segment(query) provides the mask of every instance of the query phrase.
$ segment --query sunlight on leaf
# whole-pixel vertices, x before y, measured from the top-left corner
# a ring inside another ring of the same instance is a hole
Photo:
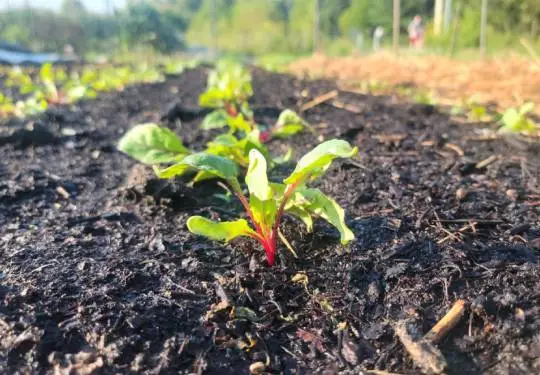
[[[346,158],[354,156],[358,151],[356,147],[353,148],[349,143],[343,140],[333,139],[322,143],[306,154],[300,159],[294,171],[288,178],[284,180],[284,183],[289,184],[300,183],[309,178],[314,179],[324,173],[331,164],[334,159],[339,158]]]
[[[306,203],[298,205],[304,210],[325,220],[335,227],[339,231],[342,244],[346,244],[355,239],[355,235],[348,227],[345,222],[345,211],[334,200],[323,193],[318,189],[308,188],[298,189],[297,193],[302,196]]]
[[[204,153],[195,153],[197,154],[192,154],[186,157],[182,160],[182,164],[187,165],[201,171],[208,172],[226,180],[236,178],[239,172],[235,163],[228,159],[220,156]]]
[[[227,113],[223,110],[216,110],[206,115],[201,124],[201,128],[205,130],[221,128],[225,127],[227,124]]]
[[[252,237],[255,233],[249,226],[246,220],[240,219],[235,221],[219,222],[215,222],[200,216],[191,216],[187,222],[187,226],[190,232],[218,241],[225,241],[227,242],[237,237],[242,236]]]
[[[135,126],[126,133],[121,139],[118,144],[118,149],[144,164],[155,164],[176,162],[181,160],[190,152],[182,143],[181,139],[173,132],[169,128],[160,127],[155,124],[150,123]]]
[[[250,162],[245,179],[247,185],[250,193],[255,196],[260,200],[264,201],[272,198],[272,191],[269,185],[267,174],[267,162],[263,155],[257,149],[252,149],[249,153],[249,158]]]

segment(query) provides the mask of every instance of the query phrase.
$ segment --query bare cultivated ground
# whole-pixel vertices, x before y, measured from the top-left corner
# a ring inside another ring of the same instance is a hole
[[[540,62],[514,55],[490,59],[471,61],[457,60],[439,56],[412,56],[404,54],[397,57],[389,53],[380,53],[375,55],[333,58],[318,55],[295,62],[289,67],[291,72],[300,75],[307,75],[313,77],[327,77],[339,79],[346,86],[353,86],[359,82],[373,80],[386,84],[397,85],[405,84],[432,91],[443,101],[461,101],[474,97],[476,102],[483,103],[495,102],[501,109],[520,105],[527,101],[540,102]]]

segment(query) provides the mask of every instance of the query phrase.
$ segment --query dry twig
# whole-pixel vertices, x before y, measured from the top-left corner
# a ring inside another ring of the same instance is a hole
[[[428,333],[424,336],[423,340],[427,340],[435,344],[439,342],[443,337],[455,327],[462,317],[465,311],[466,304],[464,300],[459,300],[454,303],[452,308],[444,315],[442,319],[438,321]]]
[[[329,92],[324,94],[317,97],[305,104],[300,108],[300,112],[304,112],[325,102],[338,96],[338,92],[337,90],[333,90]]]
[[[482,169],[486,167],[496,161],[499,157],[497,155],[493,155],[477,163],[475,166],[476,169]]]
[[[418,336],[418,332],[415,327],[410,324],[406,321],[400,321],[396,327],[396,334],[413,360],[425,373],[436,374],[440,374],[444,372],[447,367],[447,363],[441,352],[433,344],[426,340],[415,338]]]
[[[452,307],[423,338],[418,339],[419,335],[417,328],[409,323],[405,320],[399,322],[396,327],[396,334],[413,360],[425,373],[440,374],[444,372],[447,366],[447,363],[443,355],[435,345],[449,332],[456,326],[464,314],[466,304],[464,300],[457,300]]]

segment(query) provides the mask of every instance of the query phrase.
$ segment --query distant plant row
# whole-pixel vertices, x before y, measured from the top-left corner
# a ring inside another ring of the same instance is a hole
[[[50,105],[71,104],[81,99],[94,99],[100,92],[115,91],[121,91],[130,84],[156,82],[164,80],[164,73],[173,74],[181,73],[185,68],[195,66],[197,61],[171,61],[162,67],[152,66],[144,64],[136,66],[129,65],[117,66],[86,66],[79,68],[68,69],[64,67],[45,64],[39,69],[32,68],[10,67],[0,68],[0,73],[4,80],[3,84],[12,92],[17,92],[18,99],[13,98],[0,92],[0,118],[14,115],[21,117],[38,114],[48,109]]]

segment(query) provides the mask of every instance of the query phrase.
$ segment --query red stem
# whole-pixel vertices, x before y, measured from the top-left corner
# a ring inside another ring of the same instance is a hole
[[[282,202],[280,204],[273,227],[267,242],[267,246],[265,248],[269,265],[273,265],[275,260],[276,250],[276,242],[281,219],[283,215],[286,204],[290,198],[292,194],[298,185],[298,182],[288,186],[284,194]]]
[[[276,238],[277,231],[279,227],[286,203],[287,203],[298,184],[299,183],[294,183],[292,184],[287,186],[287,188],[284,194],[283,199],[278,210],[272,231],[272,236]]]
[[[225,103],[224,107],[228,115],[232,117],[236,117],[238,114],[238,112],[235,106],[231,103]]]
[[[271,266],[275,263],[276,249],[276,241],[280,223],[284,212],[285,206],[294,191],[298,185],[298,182],[287,186],[282,200],[279,207],[274,224],[270,233],[266,233],[261,226],[255,219],[248,202],[237,181],[233,182],[229,181],[229,184],[236,195],[242,204],[257,232],[250,237],[254,238],[260,242],[266,252],[268,264]]]
[[[242,204],[245,210],[256,229],[256,230],[259,234],[263,234],[260,226],[256,221],[254,217],[248,202],[246,198],[243,193],[243,192],[239,191],[235,191],[235,193]]]

